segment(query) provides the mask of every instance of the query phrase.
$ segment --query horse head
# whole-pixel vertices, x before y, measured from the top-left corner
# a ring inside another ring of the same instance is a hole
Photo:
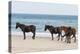
[[[50,26],[49,25],[45,25],[45,30],[44,28],[45,32],[48,28],[49,29]]]
[[[45,25],[45,27],[44,31],[48,30],[47,29],[47,25]]]
[[[16,30],[18,28],[20,23],[18,21],[16,24]]]
[[[45,32],[48,28],[48,30],[54,27],[51,25],[45,25],[45,30],[44,28]]]

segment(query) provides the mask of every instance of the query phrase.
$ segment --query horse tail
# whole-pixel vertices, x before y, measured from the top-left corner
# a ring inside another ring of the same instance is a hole
[[[75,37],[76,33],[76,29],[74,27],[72,30],[73,33],[73,37],[71,38]]]

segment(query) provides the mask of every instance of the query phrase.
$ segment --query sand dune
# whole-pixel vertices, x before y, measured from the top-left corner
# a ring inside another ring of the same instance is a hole
[[[78,46],[77,41],[75,44],[72,39],[72,43],[70,44],[68,44],[63,41],[57,41],[57,40],[56,36],[54,40],[51,40],[51,37],[39,37],[37,36],[35,40],[32,40],[31,36],[26,37],[26,40],[23,40],[23,36],[17,35],[13,35],[12,38],[12,53],[18,53],[29,52],[33,52],[44,51],[48,51],[59,50],[72,49],[77,49],[78,48],[77,44]]]

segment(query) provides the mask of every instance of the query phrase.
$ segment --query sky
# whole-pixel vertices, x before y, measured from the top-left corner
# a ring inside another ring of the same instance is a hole
[[[78,9],[77,5],[61,4],[51,3],[47,3],[33,2],[27,2],[17,1],[13,1],[12,4],[12,13],[18,13],[31,14],[43,14],[56,15],[78,15]]]

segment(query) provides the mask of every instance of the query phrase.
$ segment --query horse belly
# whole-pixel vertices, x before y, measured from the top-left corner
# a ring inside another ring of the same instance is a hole
[[[25,29],[25,32],[30,32],[30,30],[29,29]]]
[[[56,32],[54,32],[54,34],[59,34]]]
[[[29,31],[24,31],[27,32],[31,32]]]

